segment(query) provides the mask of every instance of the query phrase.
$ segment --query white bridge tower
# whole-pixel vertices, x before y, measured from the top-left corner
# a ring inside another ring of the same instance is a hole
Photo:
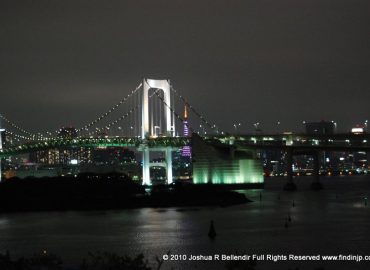
[[[163,102],[165,103],[163,107],[164,108],[165,130],[165,136],[170,137],[175,137],[175,119],[173,113],[170,108],[174,109],[173,108],[174,104],[171,104],[171,97],[170,80],[164,80],[144,79],[143,82],[142,107],[142,118],[141,137],[145,139],[156,136],[155,129],[150,129],[149,101],[149,90],[153,88],[156,92],[152,95],[157,94],[157,91],[163,91],[164,95]],[[143,185],[151,185],[150,172],[150,168],[152,164],[150,162],[150,150],[148,146],[143,146]],[[155,149],[165,152],[165,164],[166,168],[167,184],[171,184],[173,182],[172,163],[172,150],[170,146],[168,146],[162,149]]]

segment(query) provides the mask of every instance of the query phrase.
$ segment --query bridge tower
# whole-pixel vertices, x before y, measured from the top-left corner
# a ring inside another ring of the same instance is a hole
[[[175,136],[175,120],[173,114],[171,114],[170,108],[172,108],[171,99],[170,83],[169,80],[164,80],[144,79],[143,84],[142,107],[142,127],[141,134],[142,138],[146,138],[152,136],[154,136],[153,131],[151,133],[150,129],[149,100],[149,90],[152,89],[162,90],[164,93],[164,101],[167,105],[164,106],[165,113],[166,131],[166,135],[171,137]]]
[[[142,109],[142,119],[141,136],[143,139],[148,138],[152,136],[156,136],[155,129],[150,129],[149,101],[149,89],[155,89],[155,91],[161,90],[164,94],[163,102],[165,103],[163,107],[164,108],[165,130],[165,136],[171,137],[175,137],[175,119],[173,114],[170,108],[173,108],[173,104],[171,104],[171,96],[170,81],[166,80],[144,79],[143,82]],[[142,173],[144,185],[151,185],[150,172],[150,150],[148,146],[144,146],[143,151],[143,173]],[[165,154],[166,166],[167,183],[171,184],[173,180],[172,167],[172,151],[171,147],[166,147],[164,150]]]

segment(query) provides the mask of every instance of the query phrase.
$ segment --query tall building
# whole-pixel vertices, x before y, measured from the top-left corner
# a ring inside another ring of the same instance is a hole
[[[55,149],[49,149],[41,151],[30,153],[30,162],[35,163],[41,164],[56,165],[76,165],[82,163],[90,163],[92,159],[92,150],[89,148],[75,146],[77,147],[67,147]],[[57,137],[61,139],[70,139],[77,138],[78,136],[77,130],[73,127],[62,127],[59,131]]]
[[[185,137],[189,137],[188,117],[188,112],[187,110],[188,106],[189,105],[185,104],[184,111],[184,118],[183,125],[184,123],[183,132],[183,136]],[[191,157],[191,147],[189,146],[184,146],[182,149],[182,156],[185,157]]]
[[[71,164],[72,160],[77,160],[78,153],[79,149],[75,147],[68,147],[61,149],[57,150],[59,153],[59,164],[61,164],[66,165]],[[73,127],[63,127],[59,130],[58,137],[58,138],[65,139],[72,139],[77,138],[78,134],[77,135],[77,130]]]

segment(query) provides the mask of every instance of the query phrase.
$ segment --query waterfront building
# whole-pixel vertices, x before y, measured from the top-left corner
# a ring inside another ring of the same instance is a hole
[[[193,167],[193,183],[198,184],[210,183],[217,184],[263,184],[264,181],[263,172],[261,161],[257,158],[256,151],[252,150],[239,149],[231,145],[226,145],[208,142],[204,140],[196,134],[192,134]]]

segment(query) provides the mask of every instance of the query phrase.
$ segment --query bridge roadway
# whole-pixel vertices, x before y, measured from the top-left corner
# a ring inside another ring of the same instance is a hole
[[[204,137],[204,139],[214,144],[221,144],[234,145],[238,147],[251,149],[262,150],[274,149],[281,150],[298,154],[310,153],[317,151],[340,151],[357,152],[359,151],[370,152],[370,134],[346,134],[324,135],[305,135],[295,134],[255,135],[222,135]],[[73,139],[63,138],[58,138],[42,141],[34,141],[9,147],[5,145],[0,151],[0,158],[5,158],[16,155],[36,151],[40,151],[48,149],[76,147],[85,147],[89,148],[100,147],[134,147],[138,149],[145,147],[163,149],[167,147],[180,148],[191,143],[191,138],[185,137],[155,137],[147,139],[143,139],[136,137],[81,137]]]
[[[248,146],[252,148],[263,149],[283,149],[289,147],[316,148],[315,149],[323,148],[322,150],[342,151],[344,149],[354,150],[355,151],[359,149],[370,149],[370,134],[356,134],[346,133],[344,134],[322,135],[290,134],[276,134],[268,135],[256,134],[220,136],[214,137],[223,142],[229,144],[235,144]]]
[[[293,172],[292,168],[294,155],[309,155],[313,157],[314,169],[314,180],[311,186],[314,189],[323,189],[322,185],[319,180],[320,162],[320,152],[363,152],[370,153],[370,134],[346,134],[324,135],[306,135],[284,134],[281,135],[261,135],[237,136],[229,138],[224,138],[224,142],[230,141],[228,142],[242,148],[261,150],[278,150],[286,152],[287,170],[288,181],[284,188],[291,191],[296,189],[296,186],[293,182]]]
[[[294,190],[293,175],[292,167],[294,155],[311,155],[314,160],[314,172],[315,180],[312,187],[319,190],[322,186],[319,182],[319,152],[324,151],[357,152],[370,152],[370,134],[346,134],[324,135],[277,134],[279,135],[234,135],[212,136],[204,137],[205,140],[215,145],[222,144],[233,145],[238,148],[261,150],[278,150],[287,152],[288,173],[288,182],[285,189]],[[85,147],[89,148],[102,147],[134,147],[141,151],[149,148],[161,151],[167,149],[178,149],[186,145],[191,144],[191,138],[187,137],[159,137],[144,139],[136,137],[104,137],[100,138],[82,137],[73,139],[59,138],[42,141],[30,142],[15,146],[5,147],[0,150],[0,159],[16,155],[32,152],[58,148]]]
[[[178,137],[161,137],[145,139],[145,140],[135,137],[115,137],[93,138],[86,138],[82,137],[80,138],[70,139],[64,138],[60,138],[42,141],[29,142],[19,145],[8,147],[5,146],[0,152],[0,158],[6,158],[11,156],[50,149],[59,149],[75,147],[84,147],[88,148],[105,147],[134,147],[138,149],[145,148],[145,147],[158,149],[159,150],[169,147],[174,148],[180,148],[190,143],[190,138]]]

